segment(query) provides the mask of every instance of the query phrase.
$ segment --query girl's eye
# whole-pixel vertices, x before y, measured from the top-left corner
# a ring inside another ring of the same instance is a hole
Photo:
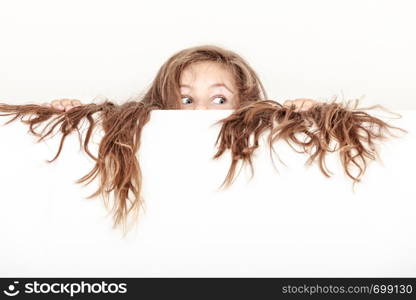
[[[191,98],[184,96],[181,100],[183,104],[189,104],[193,102]]]
[[[224,104],[222,103],[226,102],[226,98],[222,96],[216,96],[213,101],[214,103],[219,104]]]

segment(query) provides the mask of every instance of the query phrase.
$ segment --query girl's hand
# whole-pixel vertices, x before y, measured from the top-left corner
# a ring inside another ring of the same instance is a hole
[[[63,98],[65,99],[60,99],[54,100],[50,103],[43,103],[42,105],[49,107],[52,107],[56,109],[61,110],[68,111],[74,107],[82,105],[82,104],[79,100],[75,99],[71,99]]]
[[[307,110],[313,106],[314,105],[320,103],[319,101],[311,99],[305,98],[298,98],[300,99],[291,100],[287,100],[282,104],[285,106],[290,107],[291,105],[295,105],[296,107],[295,111],[303,111]]]

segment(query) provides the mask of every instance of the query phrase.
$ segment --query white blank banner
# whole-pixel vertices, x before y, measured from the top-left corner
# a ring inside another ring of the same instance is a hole
[[[248,167],[243,170],[229,189],[221,191],[217,189],[225,178],[230,162],[229,152],[218,160],[211,160],[216,150],[214,146],[220,126],[211,126],[232,111],[154,111],[148,124],[144,127],[139,157],[143,174],[143,192],[146,210],[141,214],[137,227],[123,240],[120,231],[111,229],[112,219],[106,212],[101,198],[84,199],[98,187],[96,182],[86,187],[73,183],[93,168],[93,162],[80,149],[77,136],[73,134],[67,139],[60,157],[50,165],[44,160],[54,158],[61,135],[41,143],[35,143],[36,138],[27,133],[27,126],[17,122],[0,127],[0,189],[0,276],[52,276],[275,276],[292,277],[325,276],[416,276],[416,206],[414,170],[416,166],[415,149],[416,110],[398,111],[404,117],[386,121],[410,131],[400,138],[388,140],[380,145],[381,162],[371,162],[363,179],[352,192],[352,182],[344,175],[337,153],[329,156],[328,167],[335,174],[330,178],[323,177],[317,165],[305,167],[306,155],[296,153],[283,142],[276,143],[276,150],[285,166],[275,159],[277,171],[273,167],[266,146],[257,150],[254,161],[255,174],[251,181]],[[1,124],[8,118],[2,117]]]

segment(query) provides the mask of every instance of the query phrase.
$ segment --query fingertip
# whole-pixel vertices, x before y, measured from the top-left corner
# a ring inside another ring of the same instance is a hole
[[[77,106],[81,105],[81,101],[77,100],[73,100],[72,103],[73,106]]]
[[[292,104],[292,100],[286,100],[282,103],[284,104],[282,105],[289,106]]]

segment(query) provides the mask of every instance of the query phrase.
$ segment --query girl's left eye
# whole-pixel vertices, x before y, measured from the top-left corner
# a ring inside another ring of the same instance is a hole
[[[226,102],[226,98],[222,96],[215,96],[213,102],[217,104],[224,104],[222,103]]]

